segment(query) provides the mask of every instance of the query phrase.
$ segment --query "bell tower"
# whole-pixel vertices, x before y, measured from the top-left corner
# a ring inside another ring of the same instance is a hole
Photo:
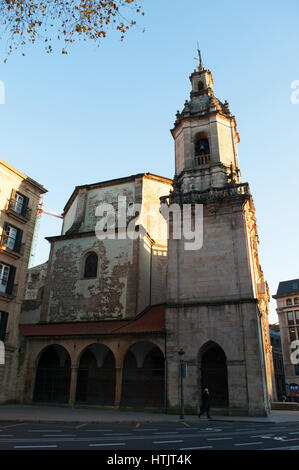
[[[237,146],[239,139],[235,118],[231,113],[227,101],[223,103],[214,96],[212,73],[203,66],[199,51],[199,66],[190,76],[192,88],[189,101],[185,102],[182,112],[177,112],[175,124],[171,132],[175,142],[175,174],[172,193],[160,199],[171,207],[181,208],[181,214],[188,205],[191,209],[189,220],[195,229],[196,205],[202,206],[202,247],[186,248],[187,235],[184,239],[184,217],[180,218],[181,238],[174,234],[177,217],[169,217],[168,265],[166,322],[168,369],[168,402],[175,408],[180,402],[180,383],[178,379],[179,361],[179,351],[184,350],[188,373],[184,381],[185,404],[196,409],[202,390],[208,386],[212,397],[211,406],[219,407],[226,414],[247,414],[253,416],[264,416],[269,413],[271,400],[275,399],[275,385],[268,322],[269,291],[259,262],[257,225],[254,206],[248,183],[241,182]]]
[[[198,51],[199,57],[199,67],[190,75],[191,86],[190,101],[186,100],[182,112],[177,111],[174,127],[171,132],[175,141],[175,162],[176,174],[181,182],[183,191],[189,191],[192,187],[197,190],[204,190],[210,187],[219,187],[225,185],[232,176],[235,182],[241,182],[237,149],[239,138],[235,117],[231,114],[227,100],[223,103],[215,97],[213,89],[213,74],[203,66],[200,51]]]

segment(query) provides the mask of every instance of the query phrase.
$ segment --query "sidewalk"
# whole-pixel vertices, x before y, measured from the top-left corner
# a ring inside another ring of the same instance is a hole
[[[68,407],[15,404],[16,405],[0,405],[0,422],[18,422],[59,423],[63,422],[74,423],[136,423],[176,423],[182,421],[192,424],[200,422],[197,415],[185,415],[184,420],[181,420],[179,415],[154,413],[147,412],[110,410],[94,407],[80,407],[70,408]],[[274,423],[299,422],[299,411],[290,411],[272,410],[271,414],[267,417],[229,416],[213,416],[212,410],[210,411],[214,421],[267,423]],[[202,421],[208,421],[204,418],[201,418]]]

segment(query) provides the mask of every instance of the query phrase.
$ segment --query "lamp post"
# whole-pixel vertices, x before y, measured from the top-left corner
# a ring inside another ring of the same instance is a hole
[[[180,357],[180,362],[179,366],[180,374],[179,373],[180,379],[180,419],[184,419],[184,392],[183,388],[184,370],[184,363],[183,356],[185,353],[181,347],[180,351],[178,351],[178,353]]]

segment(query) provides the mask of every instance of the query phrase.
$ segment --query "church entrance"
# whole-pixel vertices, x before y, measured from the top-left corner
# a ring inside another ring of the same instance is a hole
[[[84,351],[81,357],[78,370],[76,394],[76,403],[82,403],[95,404],[105,406],[113,406],[115,398],[115,359],[111,350],[103,344],[93,344]]]
[[[145,407],[162,407],[164,404],[164,356],[160,349],[152,343],[146,342],[141,342],[133,345],[126,354],[123,366],[123,377],[121,406]]]
[[[43,402],[64,403],[68,402],[69,396],[71,366],[71,362],[69,354],[62,346],[57,345],[53,345],[46,348],[42,353],[39,359],[36,374],[34,393],[33,397],[33,401],[38,402]]]
[[[222,348],[214,342],[210,342],[204,346],[201,353],[200,362],[200,372],[201,392],[205,387],[209,389],[211,397],[211,407],[228,407],[228,389],[227,370],[226,357]]]

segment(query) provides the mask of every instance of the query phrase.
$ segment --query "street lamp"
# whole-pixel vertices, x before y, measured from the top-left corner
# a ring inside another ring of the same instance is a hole
[[[179,367],[180,373],[179,372],[180,380],[180,419],[184,419],[184,395],[183,384],[184,374],[184,363],[183,356],[185,353],[181,347],[180,351],[178,351],[178,353],[180,357],[180,363]]]

